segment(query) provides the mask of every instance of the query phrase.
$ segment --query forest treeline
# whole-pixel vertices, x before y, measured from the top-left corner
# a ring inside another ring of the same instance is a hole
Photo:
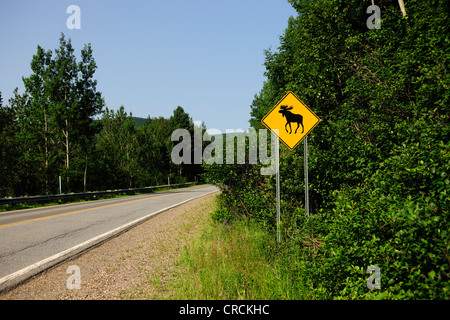
[[[193,132],[194,124],[188,113],[178,106],[169,118],[157,117],[148,117],[144,123],[138,126],[122,105],[116,110],[107,107],[102,95],[97,89],[97,82],[94,77],[97,66],[93,56],[91,45],[85,45],[81,52],[81,60],[77,62],[71,41],[61,34],[59,46],[54,52],[46,50],[39,46],[31,61],[31,75],[23,78],[25,93],[19,93],[17,87],[14,91],[13,96],[6,105],[0,97],[0,197],[59,193],[59,176],[62,176],[62,192],[72,192],[140,187],[167,184],[169,178],[171,183],[193,181],[198,178],[202,169],[200,165],[174,165],[171,160],[171,152],[174,142],[171,141],[171,133],[178,128],[183,128]]]
[[[277,50],[266,50],[265,63],[267,79],[251,105],[250,122],[255,129],[264,128],[260,120],[288,91],[292,91],[323,120],[308,136],[309,156],[309,186],[312,217],[308,221],[304,209],[304,192],[303,147],[299,146],[292,152],[282,145],[280,151],[282,242],[280,250],[261,250],[273,263],[281,288],[273,292],[283,292],[292,298],[315,297],[330,299],[364,299],[379,298],[402,299],[448,299],[450,295],[449,219],[450,205],[450,152],[449,131],[450,79],[449,2],[442,0],[408,0],[403,14],[398,0],[362,1],[334,0],[288,0],[299,14],[290,18]],[[276,231],[275,177],[261,176],[258,165],[205,166],[207,181],[220,185],[222,190],[214,216],[218,221],[227,222],[242,219],[256,222],[270,233]],[[379,266],[382,288],[370,290],[366,284],[368,266]],[[381,12],[380,29],[369,29],[366,24],[369,16],[366,9],[373,4],[379,6]]]

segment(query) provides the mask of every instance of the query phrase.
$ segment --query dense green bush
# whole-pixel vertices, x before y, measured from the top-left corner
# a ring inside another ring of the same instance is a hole
[[[368,30],[365,23],[368,16],[365,11],[370,2],[290,0],[300,16],[290,18],[277,52],[266,51],[266,82],[253,101],[250,122],[254,128],[262,128],[260,120],[288,90],[294,91],[323,120],[309,135],[309,182],[312,217],[308,222],[304,212],[303,153],[301,146],[292,152],[281,146],[280,153],[282,244],[273,260],[286,276],[308,284],[318,297],[338,299],[450,299],[449,265],[450,149],[448,122],[450,117],[449,37],[448,4],[444,1],[408,1],[406,9],[409,17],[403,18],[396,1],[379,1],[382,14],[381,29]],[[257,221],[270,233],[275,231],[275,177],[260,176],[257,165],[205,166],[208,182],[219,183],[222,189],[215,218],[228,221],[241,217]],[[379,266],[381,274],[381,289],[368,290],[366,269],[371,265]]]

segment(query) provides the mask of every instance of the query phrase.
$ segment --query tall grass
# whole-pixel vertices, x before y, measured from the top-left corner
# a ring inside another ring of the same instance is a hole
[[[257,300],[268,299],[305,299],[312,298],[313,291],[304,283],[299,273],[291,269],[292,261],[280,249],[273,236],[249,222],[245,221],[236,222],[232,224],[225,224],[209,220],[209,222],[195,241],[186,247],[181,259],[177,281],[172,282],[170,299],[253,299]]]

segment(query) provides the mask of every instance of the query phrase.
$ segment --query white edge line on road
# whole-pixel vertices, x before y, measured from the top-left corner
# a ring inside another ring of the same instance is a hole
[[[181,202],[157,211],[140,218],[97,236],[75,246],[35,263],[31,265],[6,276],[0,279],[0,292],[4,291],[17,285],[31,277],[61,262],[104,241],[112,238],[158,214],[193,200],[197,198],[206,196],[213,193],[218,192],[218,189],[186,200]]]

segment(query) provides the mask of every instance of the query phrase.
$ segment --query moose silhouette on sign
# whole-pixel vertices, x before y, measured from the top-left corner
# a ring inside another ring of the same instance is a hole
[[[296,134],[298,129],[301,124],[302,128],[302,134],[304,131],[303,120],[303,116],[299,114],[295,114],[289,111],[293,109],[292,105],[291,107],[290,107],[282,105],[280,108],[279,113],[280,113],[285,117],[287,122],[286,123],[285,128],[286,130],[290,135],[292,132],[291,122],[297,123],[297,127],[294,134]],[[287,126],[289,125],[290,131],[289,133],[287,127]]]

